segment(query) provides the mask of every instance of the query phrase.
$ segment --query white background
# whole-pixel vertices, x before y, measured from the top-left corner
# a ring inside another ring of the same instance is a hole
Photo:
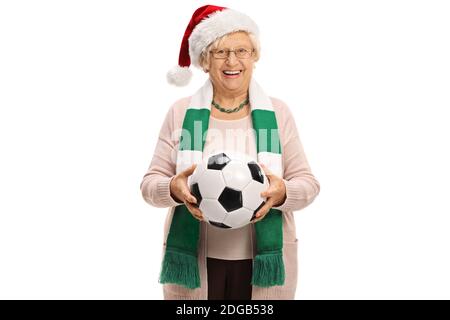
[[[1,1],[0,9],[0,299],[162,299],[162,289],[158,281],[161,257],[163,224],[167,210],[150,207],[142,198],[139,186],[151,160],[162,121],[169,106],[177,99],[191,94],[205,81],[206,75],[194,67],[194,79],[188,87],[176,88],[166,83],[166,72],[177,63],[180,43],[188,21],[196,8],[209,2],[195,1]],[[299,243],[299,277],[296,299],[450,299],[449,139],[450,75],[450,4],[446,1],[280,1],[217,1],[211,3],[233,8],[251,15],[261,29],[262,56],[253,74],[269,95],[280,98],[292,108],[311,169],[321,184],[321,193],[310,206],[295,213]]]

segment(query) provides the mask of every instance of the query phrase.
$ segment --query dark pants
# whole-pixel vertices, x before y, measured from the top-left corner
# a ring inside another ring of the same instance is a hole
[[[252,286],[251,287],[252,267],[252,259],[238,260],[226,260],[211,258],[207,257],[207,264],[208,286],[208,300],[251,300]]]

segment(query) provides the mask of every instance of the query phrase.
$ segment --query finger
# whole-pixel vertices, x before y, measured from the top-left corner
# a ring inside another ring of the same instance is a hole
[[[186,177],[190,176],[195,170],[195,169],[197,165],[198,164],[194,164],[192,165],[182,172],[182,174]]]
[[[272,206],[270,201],[269,201],[265,203],[258,211],[255,216],[256,216],[256,218],[262,217],[263,216],[270,210],[271,206]]]
[[[252,223],[256,223],[262,220],[263,218],[264,220],[265,215],[264,215],[259,218],[255,218],[252,222]]]
[[[282,188],[280,183],[276,182],[271,183],[268,188],[260,193],[261,197],[272,197],[282,193],[283,192],[283,188]]]
[[[267,197],[265,198],[273,196],[276,190],[276,189],[270,186],[268,187],[270,188],[268,188],[262,192],[260,194],[261,197]]]
[[[259,217],[264,215],[268,213],[271,208],[273,207],[274,203],[273,198],[268,198],[266,202],[265,203],[256,214],[256,217]]]
[[[190,193],[188,189],[186,190],[184,190],[183,194],[184,200],[188,202],[193,204],[197,204],[197,199]]]
[[[188,202],[185,202],[185,204],[189,211],[193,214],[197,216],[201,216],[201,214],[200,210]]]
[[[201,211],[197,206],[192,204],[193,203],[185,202],[186,205],[191,212],[199,216],[202,216],[202,212]]]
[[[203,215],[200,209],[199,209],[195,207],[189,203],[185,203],[188,209],[195,218],[201,221],[203,221]]]
[[[255,215],[255,219],[252,221],[255,223],[259,221],[260,221],[265,218],[265,217],[269,211],[265,211],[267,212],[261,212],[261,213],[257,218]]]

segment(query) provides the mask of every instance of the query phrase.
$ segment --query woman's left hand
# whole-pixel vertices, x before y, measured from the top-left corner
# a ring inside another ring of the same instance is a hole
[[[256,217],[253,221],[253,223],[257,222],[263,219],[265,216],[273,206],[279,206],[285,202],[286,198],[286,187],[283,179],[275,175],[263,164],[259,163],[263,170],[269,181],[269,185],[268,189],[262,192],[261,196],[267,198],[265,203],[256,214]]]

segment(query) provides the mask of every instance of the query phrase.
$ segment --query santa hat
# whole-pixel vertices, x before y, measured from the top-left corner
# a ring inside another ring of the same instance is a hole
[[[258,39],[259,35],[259,31],[257,25],[251,18],[244,14],[228,8],[210,5],[206,5],[197,9],[194,13],[186,29],[181,45],[178,65],[171,69],[167,74],[167,78],[168,82],[177,86],[184,86],[188,84],[191,78],[192,73],[189,67],[191,63],[195,66],[200,68],[199,59],[202,52],[206,47],[217,39],[226,34],[237,31],[245,31],[251,33]]]

